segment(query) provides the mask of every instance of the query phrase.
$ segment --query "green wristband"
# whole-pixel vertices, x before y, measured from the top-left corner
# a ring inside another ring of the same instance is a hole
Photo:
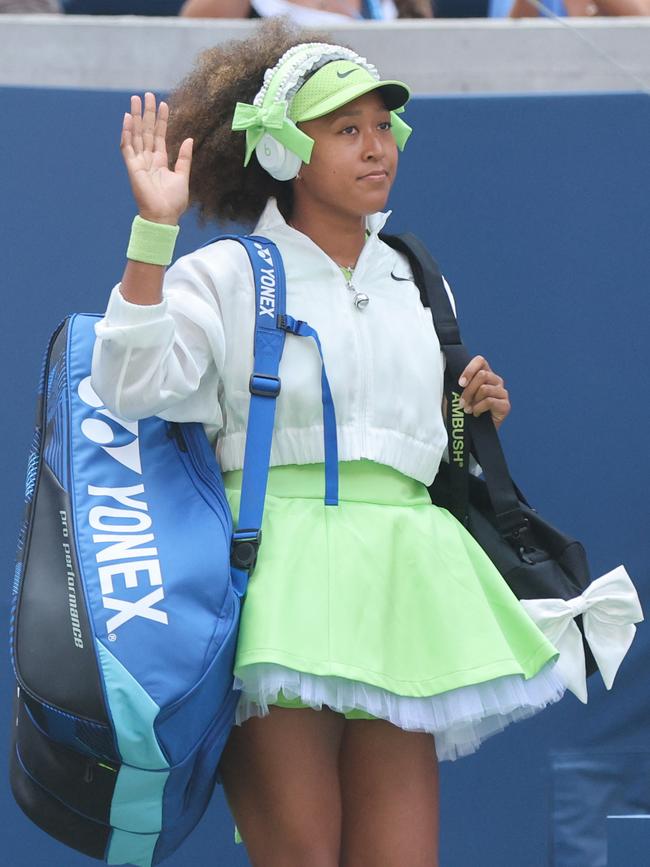
[[[175,243],[179,230],[179,226],[158,223],[146,220],[136,215],[133,221],[126,255],[128,259],[145,263],[165,266],[169,265],[172,259]]]

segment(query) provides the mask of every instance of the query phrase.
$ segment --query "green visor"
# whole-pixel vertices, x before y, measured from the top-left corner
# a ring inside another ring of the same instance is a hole
[[[295,122],[308,121],[327,114],[363,95],[374,90],[379,90],[387,109],[391,111],[403,108],[411,95],[408,87],[401,82],[392,80],[385,81],[377,80],[363,67],[351,61],[339,60],[327,63],[310,76],[291,100],[287,116]]]

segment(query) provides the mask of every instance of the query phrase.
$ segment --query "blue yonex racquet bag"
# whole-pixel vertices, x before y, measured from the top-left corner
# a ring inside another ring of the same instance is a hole
[[[264,238],[237,238],[247,249],[255,277],[257,304],[253,371],[239,525],[235,531],[218,464],[201,424],[173,424],[154,416],[138,421],[122,421],[104,407],[90,385],[95,316],[74,314],[55,331],[46,354],[40,386],[36,428],[28,463],[25,519],[20,535],[12,605],[12,654],[17,683],[10,776],[15,799],[31,820],[63,843],[110,864],[148,866],[158,863],[174,851],[203,815],[214,786],[220,757],[233,724],[239,693],[233,689],[233,667],[241,602],[259,547],[282,350],[287,332],[318,339],[310,327],[285,315],[284,273],[278,251]],[[328,499],[337,502],[335,417],[324,368],[322,376]]]

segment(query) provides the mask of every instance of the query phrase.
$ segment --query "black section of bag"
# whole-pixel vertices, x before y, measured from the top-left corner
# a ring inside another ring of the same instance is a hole
[[[88,618],[75,550],[73,525],[68,525],[68,537],[62,537],[61,511],[71,517],[69,498],[42,457],[41,466],[34,497],[30,536],[27,540],[21,585],[16,611],[14,649],[16,669],[22,685],[34,696],[68,713],[109,725],[95,654],[94,641]]]
[[[432,502],[449,510],[469,531],[493,562],[518,599],[560,598],[566,600],[580,595],[590,583],[589,567],[583,546],[545,521],[527,502],[511,478],[494,424],[487,412],[478,418],[453,410],[459,396],[458,378],[471,358],[462,342],[458,325],[437,263],[419,239],[410,234],[391,236],[380,234],[382,240],[407,257],[424,306],[430,308],[436,332],[446,361],[445,388],[448,410],[449,454],[450,462],[442,462],[436,478],[429,489]],[[575,620],[582,633],[587,675],[593,674],[598,668],[584,636],[581,615]],[[468,473],[470,450],[480,464],[486,479],[480,479]]]
[[[99,823],[110,824],[111,803],[120,764],[103,760],[68,747],[51,738],[39,727],[21,694],[17,699],[15,742],[20,761],[26,773],[47,792],[78,814]]]
[[[17,592],[13,638],[14,663],[20,683],[32,696],[67,713],[108,726],[109,719],[101,686],[92,632],[89,621],[76,553],[75,532],[69,495],[65,487],[68,483],[65,419],[68,394],[66,363],[68,320],[53,335],[47,351],[37,410],[36,429],[40,431],[37,473],[33,489],[27,498],[26,535],[21,547],[20,585]],[[53,468],[48,463],[48,454],[52,457]]]
[[[563,533],[542,519],[536,511],[520,500],[520,508],[528,523],[526,534],[519,546],[515,538],[511,543],[503,544],[497,527],[495,514],[491,504],[485,480],[470,475],[469,482],[469,520],[468,529],[491,558],[518,598],[527,599],[552,597],[568,599],[580,594],[584,589],[588,569],[585,552],[582,544]],[[448,508],[450,471],[447,463],[443,462],[429,492],[435,504]],[[529,577],[530,573],[538,574],[538,580],[532,582]]]
[[[120,763],[120,757],[115,742],[113,731],[110,726],[100,724],[65,713],[29,695],[25,690],[21,688],[21,696],[27,707],[28,712],[35,725],[48,737],[77,751],[110,762]]]
[[[90,819],[55,797],[45,786],[56,781],[59,773],[73,775],[59,782],[71,797],[72,804],[80,804],[89,794],[83,775],[79,780],[79,766],[68,760],[72,751],[60,748],[54,743],[46,744],[29,730],[31,722],[25,713],[20,697],[16,698],[15,708],[17,718],[10,757],[10,782],[13,795],[18,805],[29,819],[46,833],[66,845],[86,855],[100,860],[104,859],[109,841],[111,830],[109,825]],[[90,798],[96,806],[99,799],[107,794],[107,786],[101,785],[101,796],[94,795]],[[36,771],[37,779],[29,772]],[[71,791],[74,786],[78,787],[76,793]]]

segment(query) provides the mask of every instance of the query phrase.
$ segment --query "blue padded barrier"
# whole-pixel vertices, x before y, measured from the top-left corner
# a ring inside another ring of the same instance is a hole
[[[630,865],[641,865],[648,862],[650,855],[650,815],[643,815],[616,816],[607,816],[607,825],[608,855],[607,867],[630,867]]]

